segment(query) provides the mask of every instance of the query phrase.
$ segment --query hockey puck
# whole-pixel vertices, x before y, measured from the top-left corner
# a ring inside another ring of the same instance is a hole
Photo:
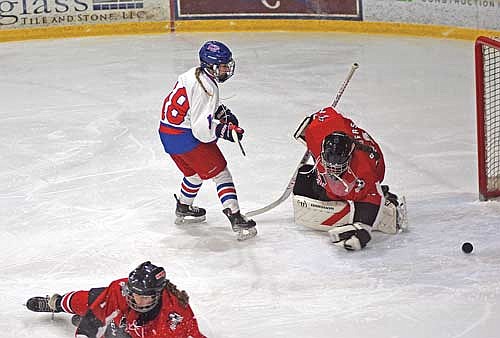
[[[462,251],[467,254],[470,254],[473,250],[473,245],[469,242],[464,242],[462,245]]]

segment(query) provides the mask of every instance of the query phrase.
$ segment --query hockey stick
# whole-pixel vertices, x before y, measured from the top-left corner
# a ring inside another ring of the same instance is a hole
[[[238,139],[238,134],[236,130],[234,129],[231,130],[231,131],[233,139],[235,140],[235,143],[237,143],[243,156],[246,156],[246,153],[239,138]]]
[[[281,196],[275,201],[266,206],[259,209],[254,210],[247,213],[246,214],[247,217],[250,217],[262,214],[274,208],[283,202],[288,198],[292,191],[294,187],[297,174],[299,169],[309,160],[310,156],[309,151],[306,151],[299,163],[292,176],[285,190]]]
[[[231,129],[231,133],[235,143],[237,143],[243,156],[246,156],[246,153],[239,138],[238,139],[238,134],[236,130],[235,129]],[[225,106],[223,105],[221,105],[222,109],[223,110],[225,115],[223,116],[226,117],[227,115],[227,110]]]
[[[290,195],[293,190],[295,183],[297,174],[299,170],[303,165],[307,163],[311,155],[308,149],[304,154],[294,172],[285,190],[281,196],[275,201],[259,209],[254,210],[247,213],[246,214],[247,217],[252,217],[266,212],[274,208],[279,205],[287,199]],[[331,106],[335,107],[338,103],[354,73],[359,66],[358,62],[353,64],[343,83],[339,89],[333,101]],[[301,125],[294,135],[300,135],[303,130],[307,127],[308,123]]]

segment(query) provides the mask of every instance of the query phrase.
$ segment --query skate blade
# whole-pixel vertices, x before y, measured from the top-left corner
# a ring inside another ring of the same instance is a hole
[[[178,216],[174,222],[177,225],[191,224],[196,223],[200,223],[206,220],[206,216],[197,217],[183,216]]]
[[[257,235],[257,230],[254,226],[253,228],[245,229],[240,229],[237,234],[237,240],[240,241],[244,241],[254,237]]]

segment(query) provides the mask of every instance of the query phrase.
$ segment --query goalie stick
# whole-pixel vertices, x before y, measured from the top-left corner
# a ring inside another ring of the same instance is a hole
[[[310,157],[311,156],[309,150],[306,150],[295,170],[285,190],[279,198],[273,202],[259,209],[254,210],[247,213],[246,214],[247,217],[252,217],[266,212],[274,208],[279,205],[287,199],[290,195],[293,190],[295,183],[297,174],[300,168],[305,164],[306,164]],[[331,105],[332,107],[336,107],[345,90],[347,86],[354,74],[359,65],[358,63],[353,63],[350,70],[341,86],[338,91]],[[294,134],[294,138],[304,141],[302,134],[303,132],[310,122],[313,116],[308,116],[301,124],[297,130]]]

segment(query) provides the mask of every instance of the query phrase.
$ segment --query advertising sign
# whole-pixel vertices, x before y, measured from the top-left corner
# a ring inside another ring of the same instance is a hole
[[[63,26],[83,24],[103,24],[120,22],[155,21],[168,20],[168,12],[169,6],[168,1],[156,0],[0,0],[0,29],[27,28],[33,28],[51,26]]]
[[[230,1],[224,0],[176,0],[176,18],[181,20],[200,19],[255,18],[297,18],[328,19],[357,20],[362,20],[362,15],[361,0],[234,0]]]
[[[500,0],[363,0],[364,21],[395,22],[439,25],[468,28],[500,30]]]

